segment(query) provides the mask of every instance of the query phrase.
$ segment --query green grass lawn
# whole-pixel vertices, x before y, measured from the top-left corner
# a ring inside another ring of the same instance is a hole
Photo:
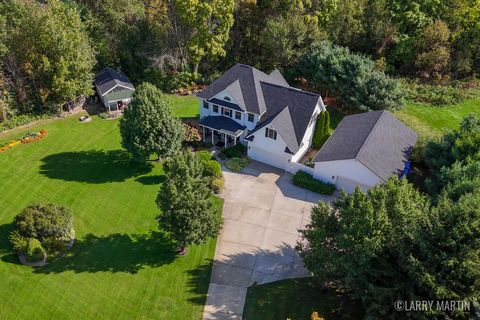
[[[363,311],[360,302],[351,301],[343,294],[332,289],[322,293],[318,286],[312,280],[312,278],[297,279],[285,280],[263,285],[253,286],[248,289],[246,302],[243,315],[246,320],[253,320],[257,319],[268,320],[288,319],[295,320],[305,320],[310,319],[311,314],[315,311],[326,320],[336,319],[351,320],[363,319]],[[337,316],[341,313],[341,318]]]
[[[195,97],[189,96],[185,96],[169,95],[172,103],[175,106],[174,111],[174,115],[181,118],[199,118],[199,99]]]
[[[480,115],[480,94],[476,94],[475,97],[466,100],[455,105],[443,106],[434,106],[426,104],[410,103],[412,102],[407,103],[406,107],[401,110],[395,112],[395,115],[422,135],[439,135],[444,129],[456,129],[464,117],[471,113]]]
[[[190,247],[187,257],[175,256],[175,249],[164,233],[158,230],[155,218],[158,213],[155,202],[162,176],[162,166],[157,164],[139,165],[131,162],[121,147],[117,120],[104,120],[95,116],[91,123],[78,123],[78,115],[66,119],[51,121],[33,126],[29,131],[48,129],[48,135],[42,140],[26,145],[20,145],[0,155],[0,319],[200,319],[204,307],[215,243],[213,239],[203,245]],[[69,255],[37,270],[20,264],[7,241],[13,217],[26,206],[38,202],[53,202],[70,207],[74,214],[77,240]],[[195,116],[197,109],[185,105],[175,104],[176,114],[184,116]],[[22,135],[26,132],[17,130],[0,136],[0,144]]]

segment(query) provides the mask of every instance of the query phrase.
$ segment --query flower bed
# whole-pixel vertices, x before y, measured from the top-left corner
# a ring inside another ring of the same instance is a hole
[[[26,144],[31,143],[37,141],[41,139],[47,135],[47,130],[43,129],[38,132],[31,133],[27,133],[25,136],[21,138],[16,140],[12,140],[2,146],[0,146],[0,153],[2,153],[20,144]]]

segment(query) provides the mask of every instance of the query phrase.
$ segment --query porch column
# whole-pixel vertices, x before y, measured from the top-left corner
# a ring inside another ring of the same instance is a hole
[[[236,146],[236,143],[237,137],[234,137],[233,145]]]
[[[226,133],[224,135],[224,147],[227,148],[227,141],[228,137]]]
[[[212,139],[211,138],[212,142],[212,145],[214,145],[214,131],[215,130],[211,129]]]
[[[107,105],[108,107],[108,112],[111,113],[111,110],[109,102]]]
[[[202,127],[202,132],[203,140],[201,141],[205,141],[205,127],[202,126],[201,129]]]

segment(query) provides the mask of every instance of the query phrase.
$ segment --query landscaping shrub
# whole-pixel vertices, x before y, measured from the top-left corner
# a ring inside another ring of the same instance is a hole
[[[221,178],[213,178],[211,182],[211,187],[212,191],[216,194],[220,193],[221,191],[224,187],[224,180]]]
[[[24,209],[20,214],[15,217],[15,225],[19,235],[29,238],[35,238],[42,242],[48,238],[52,238],[63,241],[68,241],[73,239],[75,235],[73,227],[73,217],[70,209],[53,204],[48,204],[44,205],[39,204],[35,205],[32,205]]]
[[[314,192],[322,194],[331,195],[335,191],[335,187],[333,184],[324,182],[320,180],[316,179],[311,175],[303,171],[298,171],[293,177],[293,184],[300,187],[307,189]]]
[[[41,260],[45,257],[45,251],[40,242],[40,241],[34,238],[29,238],[28,241],[26,249],[24,253],[26,257],[29,261],[33,262]]]
[[[319,150],[328,138],[330,134],[330,116],[328,111],[324,111],[322,112],[321,112],[317,119],[316,124],[314,135],[312,139],[312,147]]]
[[[234,172],[239,172],[250,163],[250,159],[245,157],[245,158],[234,157],[226,161],[225,166],[229,169]]]
[[[18,252],[25,252],[27,248],[28,240],[29,239],[23,236],[16,230],[12,232],[11,232],[9,236],[10,243],[11,243],[14,250]]]
[[[223,152],[227,158],[240,158],[246,154],[246,148],[245,146],[241,144],[238,144],[234,146],[229,148],[224,149]]]
[[[53,115],[48,114],[42,115],[33,115],[23,114],[21,115],[17,115],[0,122],[0,132],[4,131],[5,130],[9,130],[19,126],[26,125],[38,120],[45,119],[46,119],[52,116]]]
[[[222,172],[220,163],[219,163],[215,160],[209,160],[207,161],[202,161],[204,166],[204,170],[203,172],[204,176],[219,178],[223,177],[222,176]]]
[[[210,151],[204,150],[202,150],[195,153],[198,157],[202,159],[202,161],[208,161],[212,159],[213,157]]]

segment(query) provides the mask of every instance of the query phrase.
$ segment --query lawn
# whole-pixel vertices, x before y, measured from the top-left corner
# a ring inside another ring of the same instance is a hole
[[[473,98],[468,99],[455,105],[441,106],[434,106],[426,104],[421,104],[408,102],[405,108],[394,113],[401,120],[410,126],[422,135],[439,135],[444,129],[457,129],[462,119],[470,113],[474,113],[480,116],[480,94],[478,94]]]
[[[203,245],[190,247],[187,257],[175,256],[175,248],[163,232],[158,230],[155,218],[158,213],[155,200],[162,179],[162,166],[158,164],[139,165],[130,161],[121,147],[117,120],[104,120],[95,116],[91,123],[78,123],[78,115],[64,119],[46,122],[32,127],[29,131],[46,128],[49,134],[42,140],[26,145],[20,145],[0,155],[0,299],[0,319],[199,319],[202,313],[209,281],[211,262],[215,247],[214,239]],[[26,206],[36,202],[52,202],[67,206],[73,210],[77,240],[69,255],[37,270],[20,265],[8,242],[8,237],[13,217]],[[194,117],[198,109],[183,110],[183,106],[175,104],[176,114]],[[0,144],[26,132],[17,130],[0,136]]]
[[[323,293],[310,277],[301,279],[295,279],[285,280],[263,285],[253,286],[248,289],[246,302],[243,315],[245,320],[252,320],[256,319],[269,320],[285,319],[298,320],[310,319],[311,314],[315,311],[326,320],[338,319],[349,320],[363,319],[363,310],[360,302],[351,301],[343,294],[335,290],[331,289]]]
[[[170,95],[171,102],[175,106],[174,111],[174,115],[181,118],[199,118],[199,99],[195,97],[189,96],[184,96]]]

